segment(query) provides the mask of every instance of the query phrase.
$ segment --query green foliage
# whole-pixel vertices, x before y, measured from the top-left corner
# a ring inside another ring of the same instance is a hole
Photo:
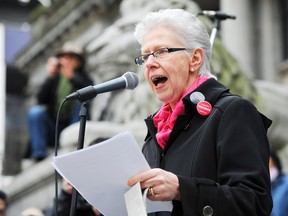
[[[230,88],[231,93],[239,95],[246,99],[250,101],[261,111],[263,111],[264,107],[262,99],[254,85],[252,79],[250,79],[242,69],[237,61],[225,48],[218,37],[216,39],[213,46],[213,50],[211,64],[211,69],[212,73],[216,75],[219,81],[225,85]]]
[[[42,6],[44,5],[39,4],[29,15],[29,22],[31,23],[38,19],[41,15],[48,12],[49,8]]]

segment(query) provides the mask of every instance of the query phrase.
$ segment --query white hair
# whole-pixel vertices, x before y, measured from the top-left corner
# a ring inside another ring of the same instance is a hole
[[[151,29],[156,28],[160,26],[167,26],[172,28],[178,38],[182,41],[184,46],[188,49],[192,50],[196,48],[202,48],[204,51],[204,59],[202,64],[199,70],[199,76],[207,75],[209,77],[217,78],[211,74],[210,69],[211,49],[211,45],[209,35],[206,28],[202,22],[194,15],[184,10],[180,9],[163,9],[156,12],[151,12],[146,15],[142,21],[137,24],[135,30],[134,35],[141,46],[146,35]]]

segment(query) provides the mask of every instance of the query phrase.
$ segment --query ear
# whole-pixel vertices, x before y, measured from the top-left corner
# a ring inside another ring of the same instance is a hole
[[[192,56],[191,54],[190,70],[190,71],[195,72],[193,71],[198,71],[200,67],[201,66],[204,59],[204,52],[202,48],[195,48],[193,51]]]

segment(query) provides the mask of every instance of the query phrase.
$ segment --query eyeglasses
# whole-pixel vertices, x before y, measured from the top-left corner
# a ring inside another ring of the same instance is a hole
[[[187,48],[161,48],[151,53],[143,55],[140,56],[135,58],[135,63],[138,65],[142,65],[146,62],[150,55],[152,55],[156,58],[160,60],[165,58],[166,54],[173,52],[185,50],[187,50]]]

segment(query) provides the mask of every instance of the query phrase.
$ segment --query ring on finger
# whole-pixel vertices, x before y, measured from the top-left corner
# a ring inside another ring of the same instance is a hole
[[[148,190],[148,196],[154,196],[155,195],[152,187],[149,187]]]

